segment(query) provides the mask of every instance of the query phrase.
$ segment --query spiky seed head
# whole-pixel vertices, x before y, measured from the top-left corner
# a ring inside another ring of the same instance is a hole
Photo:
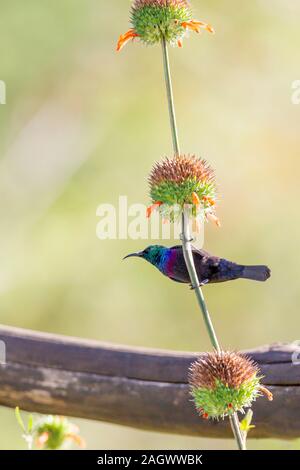
[[[190,372],[190,382],[192,386],[214,389],[216,379],[225,384],[231,388],[237,388],[250,379],[256,374],[258,373],[258,367],[254,362],[243,354],[229,351],[208,352],[191,365]]]
[[[161,41],[163,36],[167,42],[174,43],[182,39],[186,31],[182,24],[191,20],[192,15],[188,0],[134,0],[131,10],[131,22],[134,30],[143,42],[149,45],[152,45]]]
[[[260,385],[259,369],[255,363],[244,355],[240,353],[225,351],[217,352],[207,353],[191,365],[189,376],[189,381],[192,395],[197,409],[200,415],[206,418],[223,418],[238,411],[244,411],[244,408],[250,407],[253,401],[261,394]]]
[[[149,177],[150,194],[153,204],[160,202],[160,210],[165,216],[170,208],[170,214],[174,215],[171,209],[177,207],[180,214],[185,205],[190,205],[195,207],[195,204],[200,206],[204,213],[213,213],[216,200],[216,188],[214,171],[206,161],[193,155],[182,155],[171,158],[164,158],[161,162],[157,162],[153,167]],[[196,215],[197,211],[192,214]]]

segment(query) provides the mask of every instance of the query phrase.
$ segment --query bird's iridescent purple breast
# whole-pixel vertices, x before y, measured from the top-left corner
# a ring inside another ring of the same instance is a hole
[[[170,277],[172,277],[172,276],[174,272],[174,266],[176,262],[176,250],[173,250],[167,248],[163,250],[161,254],[161,258],[159,263],[158,268],[162,273]]]

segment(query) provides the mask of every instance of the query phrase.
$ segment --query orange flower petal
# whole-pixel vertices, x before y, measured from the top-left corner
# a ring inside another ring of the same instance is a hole
[[[211,198],[207,196],[203,196],[203,200],[206,202],[207,202],[212,206],[216,205],[215,204],[215,201]]]
[[[199,26],[203,28],[209,32],[213,34],[215,33],[215,31],[213,27],[212,26],[212,25],[196,20],[192,20],[192,23]]]
[[[139,36],[133,29],[129,29],[125,34],[121,35],[120,36],[118,41],[116,50],[118,52],[132,39]]]
[[[190,21],[196,25],[198,25],[204,27],[206,26],[206,23],[202,22],[203,21],[195,20],[194,19]]]
[[[273,394],[265,387],[261,385],[259,388],[260,391],[266,396],[269,401],[273,401]]]
[[[221,223],[217,216],[211,213],[207,213],[207,218],[217,225],[219,227],[221,227]]]
[[[180,48],[184,47],[183,46],[182,40],[178,40],[177,43],[178,47]]]
[[[36,439],[36,443],[37,447],[42,448],[47,441],[48,441],[49,437],[49,433],[48,432],[44,432]]]
[[[192,21],[188,21],[190,22],[183,22],[181,25],[183,28],[192,30],[193,31],[197,33],[200,33],[200,26],[193,23],[195,22]]]
[[[67,434],[66,437],[67,438],[71,440],[77,445],[81,448],[85,448],[86,447],[86,443],[84,439],[80,436],[77,434],[69,433],[71,434]]]
[[[192,200],[193,204],[197,206],[200,205],[200,200],[196,192],[193,192],[192,195]]]
[[[215,34],[215,30],[214,29],[211,25],[207,24],[205,27],[206,30],[212,34]]]
[[[211,25],[197,20],[189,20],[191,21],[181,23],[181,26],[186,29],[189,29],[197,33],[200,33],[202,28],[211,33],[214,34],[215,31]]]
[[[147,208],[146,215],[147,218],[150,218],[154,210],[160,206],[161,204],[162,206],[162,202],[158,202],[160,201],[156,202]]]

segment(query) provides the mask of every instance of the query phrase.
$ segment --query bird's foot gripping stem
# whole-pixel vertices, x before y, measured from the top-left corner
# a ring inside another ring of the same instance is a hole
[[[209,279],[206,279],[200,283],[197,287],[201,287],[200,288],[209,283]],[[190,289],[193,290],[194,290],[197,288],[191,285]]]
[[[190,239],[186,239],[183,233],[181,234],[180,235],[180,239],[182,242],[191,243],[195,241],[195,238],[191,237]]]

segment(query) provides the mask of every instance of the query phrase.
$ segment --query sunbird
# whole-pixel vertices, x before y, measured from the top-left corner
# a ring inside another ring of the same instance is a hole
[[[267,280],[272,273],[268,267],[263,265],[251,266],[242,265],[211,255],[205,251],[192,247],[192,252],[200,286],[201,285],[222,282],[243,278],[262,282]],[[184,257],[182,245],[174,246],[170,248],[159,245],[147,246],[143,251],[129,254],[124,259],[131,257],[138,257],[147,261],[157,268],[160,272],[172,280],[181,283],[191,283]]]

